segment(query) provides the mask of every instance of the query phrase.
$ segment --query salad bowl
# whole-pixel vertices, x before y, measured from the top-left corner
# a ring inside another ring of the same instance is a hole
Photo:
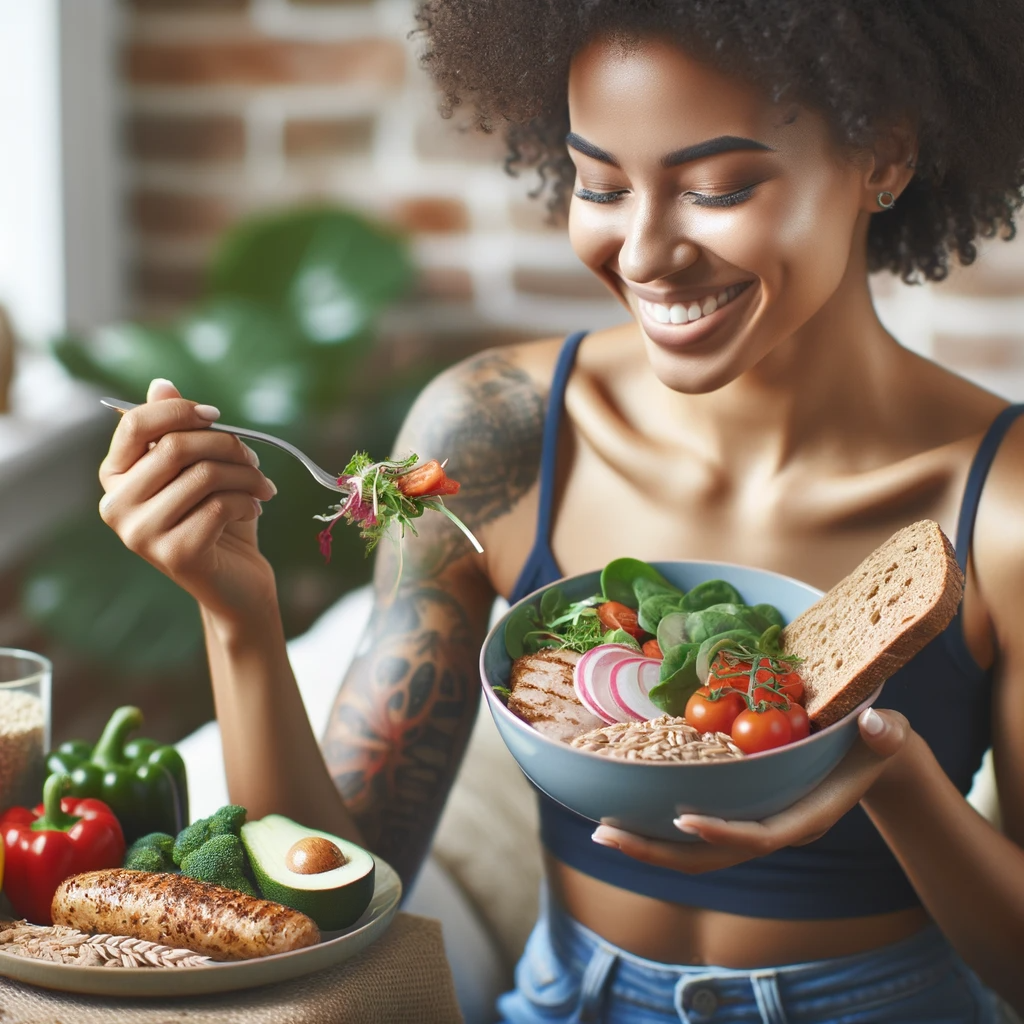
[[[734,820],[759,820],[784,810],[812,791],[834,769],[859,736],[857,716],[877,699],[882,687],[841,720],[801,740],[768,751],[724,760],[677,762],[645,762],[612,758],[576,748],[542,734],[509,710],[493,688],[508,687],[513,662],[505,643],[505,625],[524,604],[538,606],[545,592],[557,587],[569,601],[581,600],[601,591],[600,570],[562,579],[527,596],[507,611],[489,632],[480,653],[480,668],[484,695],[500,735],[529,781],[538,789],[569,810],[596,823],[603,822],[640,835],[683,842],[702,841],[679,830],[671,822],[682,813],[696,813]],[[723,580],[735,587],[749,604],[766,603],[775,606],[787,623],[817,601],[822,592],[800,581],[773,572],[726,563],[699,561],[650,562],[672,584],[686,591],[708,580]]]

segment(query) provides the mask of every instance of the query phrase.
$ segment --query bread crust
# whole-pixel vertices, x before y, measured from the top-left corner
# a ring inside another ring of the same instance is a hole
[[[964,580],[952,545],[935,522],[924,520],[899,531],[864,560],[862,564],[781,632],[782,649],[803,659],[799,669],[805,685],[805,705],[809,719],[821,729],[845,717],[947,627],[955,615],[963,594]],[[872,648],[867,662],[843,674],[835,665],[836,625],[865,614],[863,608],[850,608],[851,594],[861,592],[872,579],[879,594],[879,566],[904,553],[912,542],[925,547],[933,573],[929,574],[929,592],[921,598],[925,602],[918,612],[881,635],[875,635],[865,618],[865,629],[858,632]]]

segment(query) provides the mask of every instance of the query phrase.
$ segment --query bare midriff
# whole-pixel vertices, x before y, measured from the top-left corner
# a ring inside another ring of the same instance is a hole
[[[583,874],[545,853],[545,864],[551,896],[579,923],[621,949],[650,960],[669,964],[712,965],[742,970],[812,961],[858,954],[909,938],[931,922],[925,910],[919,907],[878,915],[828,920],[804,920],[749,917],[661,901],[624,890]]]

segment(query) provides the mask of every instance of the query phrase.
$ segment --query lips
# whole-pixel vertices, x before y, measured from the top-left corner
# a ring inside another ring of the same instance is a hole
[[[707,294],[671,304],[655,302],[641,297],[634,292],[638,317],[647,336],[656,343],[672,348],[692,344],[715,332],[720,324],[731,318],[733,302],[752,289],[753,281],[744,281]]]

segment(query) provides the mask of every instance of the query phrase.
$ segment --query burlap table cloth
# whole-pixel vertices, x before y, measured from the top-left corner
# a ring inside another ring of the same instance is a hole
[[[440,922],[408,914],[399,914],[385,934],[356,958],[332,968],[292,981],[229,993],[188,998],[123,1000],[70,994],[41,989],[0,978],[0,1023],[5,1024],[202,1024],[412,1024],[460,1024],[463,1019],[458,1007],[452,975],[444,953]]]

